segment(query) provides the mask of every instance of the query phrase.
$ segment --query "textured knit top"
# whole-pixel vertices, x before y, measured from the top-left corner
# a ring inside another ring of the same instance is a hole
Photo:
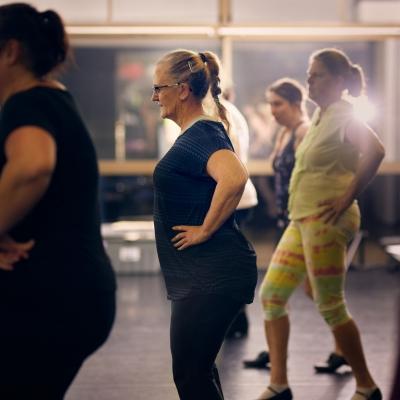
[[[289,218],[294,220],[317,214],[321,210],[318,205],[321,201],[342,196],[347,189],[354,176],[359,161],[359,152],[353,145],[345,140],[345,130],[353,117],[353,109],[351,104],[344,100],[340,100],[330,105],[321,117],[319,108],[314,113],[309,131],[297,149],[295,165],[290,182],[289,191]]]
[[[213,153],[222,149],[233,150],[232,145],[221,123],[208,120],[200,120],[179,136],[171,148],[156,166],[154,173],[154,183],[155,193],[154,216],[157,249],[161,267],[165,280],[169,299],[176,300],[199,294],[218,294],[230,296],[244,302],[250,303],[253,299],[257,277],[256,268],[256,256],[254,250],[239,230],[232,214],[207,242],[178,251],[170,240],[179,232],[171,230],[174,225],[201,225],[210,207],[216,183],[207,173],[206,168],[208,160]]]
[[[98,201],[98,170],[95,150],[88,131],[81,118],[72,97],[67,91],[45,87],[36,87],[11,96],[5,103],[1,111],[0,124],[0,172],[7,161],[4,148],[8,135],[18,128],[25,126],[35,126],[46,130],[56,143],[57,151],[57,161],[48,188],[41,198],[28,214],[17,223],[9,233],[18,241],[35,240],[35,245],[29,253],[29,258],[17,263],[13,272],[0,271],[0,293],[8,292],[13,295],[23,295],[34,292],[41,293],[45,290],[51,290],[72,295],[79,292],[104,291],[115,291],[115,278],[108,258],[105,252],[100,232],[100,223]]]

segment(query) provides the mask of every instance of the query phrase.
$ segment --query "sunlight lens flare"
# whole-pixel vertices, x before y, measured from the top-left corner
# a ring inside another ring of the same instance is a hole
[[[374,120],[376,116],[377,112],[376,106],[369,101],[368,96],[362,95],[356,98],[351,97],[349,100],[353,105],[354,109],[354,114],[356,118],[364,122],[368,123]]]

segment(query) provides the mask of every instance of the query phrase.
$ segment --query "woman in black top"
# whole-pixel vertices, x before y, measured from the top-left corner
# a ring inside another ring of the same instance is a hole
[[[53,11],[40,12],[28,5],[19,3],[0,7],[0,102],[2,107],[0,118],[0,301],[0,399],[61,399],[87,356],[97,349],[106,339],[113,323],[115,310],[115,278],[102,244],[97,201],[97,186],[98,176],[96,156],[90,137],[71,96],[60,83],[49,79],[49,74],[62,64],[68,53],[67,39],[60,17]]]
[[[223,124],[205,115],[203,101],[209,89],[214,100],[221,120],[227,124],[225,111],[219,101],[219,67],[216,55],[210,52],[200,53],[184,50],[178,50],[164,56],[157,64],[154,77],[153,100],[159,104],[161,117],[175,121],[181,127],[181,134],[172,147],[158,164],[154,172],[155,200],[154,219],[158,254],[169,297],[172,302],[171,329],[171,346],[174,380],[182,400],[223,400],[222,391],[214,361],[224,339],[225,332],[236,314],[244,304],[252,302],[256,281],[256,257],[252,248],[238,229],[233,216],[248,177],[247,172],[235,154]]]
[[[280,236],[289,223],[288,212],[289,183],[295,160],[295,152],[297,147],[307,132],[309,125],[309,120],[305,106],[305,90],[300,83],[293,79],[289,78],[283,78],[274,82],[267,88],[266,95],[273,116],[278,124],[282,127],[277,136],[271,157],[274,174],[274,184],[277,214],[277,225]],[[245,367],[250,368],[269,368],[269,351],[261,351],[255,359],[243,361]],[[312,297],[309,284],[305,284],[306,291],[309,296]]]

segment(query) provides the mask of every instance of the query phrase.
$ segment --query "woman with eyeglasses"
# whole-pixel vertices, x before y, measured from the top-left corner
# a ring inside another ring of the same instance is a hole
[[[273,254],[268,270],[260,289],[260,294],[264,311],[266,331],[271,363],[270,383],[266,390],[259,396],[258,400],[291,400],[293,396],[287,377],[287,352],[289,336],[289,320],[286,305],[294,290],[307,276],[311,286],[314,301],[319,312],[331,330],[340,349],[353,371],[356,382],[356,390],[350,400],[382,400],[382,395],[367,367],[358,329],[346,305],[344,293],[345,273],[345,258],[347,246],[359,227],[360,215],[356,199],[374,176],[384,156],[384,147],[372,129],[354,117],[351,104],[346,100],[345,95],[359,96],[364,88],[364,79],[361,67],[352,63],[346,54],[336,49],[324,49],[311,54],[308,72],[308,86],[309,96],[318,106],[307,134],[296,151],[296,159],[289,186],[289,216],[290,222]]]
[[[154,173],[155,201],[154,216],[157,250],[171,305],[171,320],[170,337],[174,380],[181,400],[223,400],[222,389],[215,364],[215,360],[229,325],[244,304],[252,302],[257,278],[255,252],[238,229],[233,216],[248,178],[246,170],[234,152],[226,130],[229,126],[224,108],[219,101],[221,90],[219,86],[219,64],[217,56],[211,52],[198,53],[186,50],[177,50],[167,54],[158,61],[153,80],[154,84],[152,100],[159,105],[161,117],[175,121],[181,129],[181,133],[171,148],[156,166]],[[209,91],[219,115],[214,118],[205,113],[205,99]]]
[[[0,7],[0,262],[0,398],[14,400],[61,400],[86,358],[102,345],[109,335],[115,316],[115,278],[101,238],[97,196],[98,170],[94,146],[73,99],[65,87],[54,79],[54,74],[66,60],[69,52],[68,41],[60,15],[51,10],[40,12],[28,4],[16,3]],[[15,251],[16,241],[22,243]]]

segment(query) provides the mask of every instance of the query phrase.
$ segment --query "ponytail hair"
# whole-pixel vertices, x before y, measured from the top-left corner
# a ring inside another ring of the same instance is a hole
[[[230,124],[227,115],[227,110],[220,101],[220,96],[222,92],[220,85],[221,80],[219,75],[220,69],[220,65],[219,60],[216,54],[212,52],[208,51],[209,52],[199,53],[202,59],[205,59],[204,63],[208,69],[209,74],[210,88],[210,92],[213,99],[217,108],[218,115],[225,125],[229,134]]]
[[[310,58],[310,61],[317,60],[322,63],[331,74],[337,76],[342,76],[344,79],[344,85],[348,92],[352,96],[357,97],[364,93],[366,89],[364,74],[361,66],[357,64],[353,64],[347,55],[343,52],[334,48],[326,48],[313,53]]]
[[[365,80],[363,71],[361,67],[357,64],[352,64],[350,68],[349,78],[347,83],[347,87],[349,94],[355,97],[357,97],[364,93],[366,89],[365,86]]]
[[[65,61],[68,55],[69,47],[68,41],[64,26],[61,17],[54,10],[48,10],[40,14],[41,21],[41,25],[43,36],[48,40],[43,42],[43,46],[40,53],[38,55],[35,67],[36,73],[39,75],[44,75],[56,68]]]
[[[219,74],[220,70],[220,65],[218,57],[215,53],[209,51],[197,53],[189,50],[180,49],[171,52],[167,54],[158,61],[158,64],[166,64],[170,74],[174,78],[176,82],[187,82],[193,95],[199,102],[203,102],[209,91],[213,99],[219,116],[229,133],[230,124],[228,120],[226,108],[221,104],[219,96],[221,95],[220,80]]]
[[[19,42],[21,46],[20,62],[33,73],[36,77],[41,78],[59,68],[66,60],[69,54],[69,43],[61,17],[54,10],[49,10],[42,12],[27,4],[23,3],[14,3],[0,6],[0,41],[3,45],[7,40],[13,39]]]

